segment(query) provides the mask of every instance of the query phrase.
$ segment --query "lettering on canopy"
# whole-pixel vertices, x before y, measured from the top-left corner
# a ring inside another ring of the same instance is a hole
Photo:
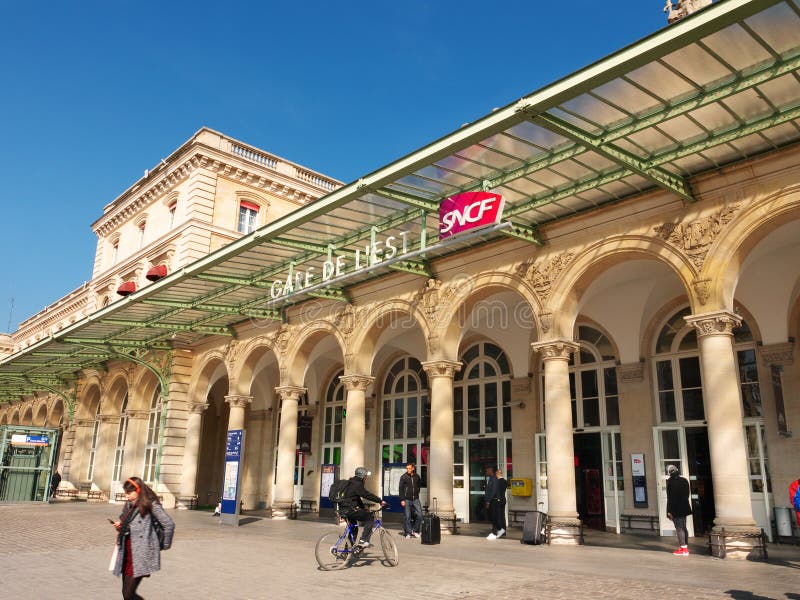
[[[504,198],[499,194],[480,191],[482,192],[465,192],[447,198],[441,202],[439,210],[439,238],[443,239],[465,231],[500,223],[502,217],[504,205]]]

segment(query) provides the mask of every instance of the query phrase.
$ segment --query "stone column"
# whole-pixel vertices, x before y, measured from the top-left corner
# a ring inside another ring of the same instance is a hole
[[[245,430],[245,408],[253,401],[253,396],[239,395],[229,395],[224,397],[225,401],[230,405],[229,418],[227,427],[228,431],[233,430]]]
[[[731,552],[730,547],[746,548],[753,543],[745,538],[735,538],[736,533],[756,533],[750,496],[750,485],[744,434],[740,390],[738,382],[736,358],[733,347],[733,329],[741,324],[741,317],[725,310],[685,317],[686,321],[697,329],[699,341],[701,368],[713,482],[716,515],[712,535],[720,536],[724,527],[728,557],[747,557],[748,551]]]
[[[189,415],[187,421],[183,466],[180,483],[180,497],[178,501],[178,508],[183,509],[188,508],[181,499],[197,496],[196,484],[199,461],[200,440],[202,431],[202,420],[203,414],[208,407],[206,403],[194,403],[189,406]]]
[[[72,449],[71,460],[71,482],[75,487],[80,489],[80,484],[86,480],[88,465],[89,449],[94,419],[76,419],[72,422],[75,429],[75,441]]]
[[[339,378],[347,389],[346,402],[346,411],[343,454],[340,477],[347,478],[353,475],[355,468],[365,465],[365,435],[366,431],[365,412],[365,393],[367,388],[374,380],[372,376],[357,374],[346,374]]]
[[[560,544],[579,544],[578,529],[580,525],[576,509],[576,496],[571,398],[569,380],[568,363],[570,354],[578,349],[578,344],[569,341],[556,340],[552,341],[533,343],[532,348],[542,356],[544,364],[544,387],[548,498],[548,514],[553,526],[551,543]]]
[[[278,456],[275,491],[273,501],[273,519],[287,519],[290,508],[294,505],[294,474],[297,444],[297,416],[299,399],[306,392],[306,388],[295,386],[282,386],[274,388],[281,401],[280,430],[278,444]]]
[[[105,414],[100,416],[100,425],[98,435],[98,441],[96,450],[94,476],[94,483],[103,493],[103,495],[110,498],[111,492],[111,479],[115,457],[116,443],[119,428],[120,416],[111,414]]]
[[[445,526],[447,520],[452,521],[455,517],[453,498],[454,429],[453,424],[453,377],[463,367],[459,361],[438,360],[421,363],[429,378],[431,401],[431,424],[429,470],[429,503],[433,509],[433,498],[437,498],[437,513],[444,520],[442,534],[451,531]]]

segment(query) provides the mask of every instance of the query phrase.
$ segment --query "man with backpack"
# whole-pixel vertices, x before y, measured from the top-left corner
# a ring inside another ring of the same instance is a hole
[[[799,479],[792,482],[789,487],[789,500],[794,509],[796,513],[796,517],[798,526],[800,526],[800,479]]]
[[[358,524],[361,528],[361,539],[357,544],[363,548],[371,546],[369,541],[373,531],[374,517],[373,513],[365,507],[362,498],[375,503],[380,503],[383,507],[386,503],[381,498],[365,489],[365,479],[371,473],[364,467],[357,467],[354,476],[345,482],[340,481],[332,484],[329,499],[338,504],[338,513],[351,524]]]

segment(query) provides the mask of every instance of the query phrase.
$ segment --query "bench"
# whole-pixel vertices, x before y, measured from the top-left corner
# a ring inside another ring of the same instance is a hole
[[[728,550],[737,552],[748,551],[748,559],[757,559],[768,560],[768,554],[767,546],[768,540],[767,536],[763,529],[756,533],[727,532],[724,527],[718,532],[713,532],[708,535],[708,546],[709,552],[712,556],[720,558],[726,558]],[[738,543],[729,548],[727,542],[733,540]],[[748,544],[743,546],[742,543]]]
[[[301,499],[300,502],[299,512],[304,513],[315,512],[316,508],[316,500],[306,499]]]
[[[639,531],[658,532],[659,517],[655,515],[637,514],[620,514],[620,521],[621,529],[628,531]],[[647,527],[635,526],[631,523],[642,523],[647,524]]]
[[[77,499],[78,495],[78,490],[74,488],[60,488],[56,490],[55,497],[65,497]]]
[[[115,502],[122,502],[126,501],[127,498],[125,492],[117,492],[115,495]]]

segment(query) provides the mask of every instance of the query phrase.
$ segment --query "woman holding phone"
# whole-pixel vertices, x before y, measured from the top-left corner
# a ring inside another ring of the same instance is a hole
[[[142,598],[136,593],[142,578],[160,569],[160,549],[170,549],[174,531],[174,523],[162,507],[154,491],[138,477],[132,477],[124,482],[123,487],[127,500],[119,520],[113,523],[117,530],[117,557],[113,573],[118,576],[122,576],[122,594],[124,600],[136,600]],[[156,529],[157,525],[163,529],[163,544],[159,539]]]

